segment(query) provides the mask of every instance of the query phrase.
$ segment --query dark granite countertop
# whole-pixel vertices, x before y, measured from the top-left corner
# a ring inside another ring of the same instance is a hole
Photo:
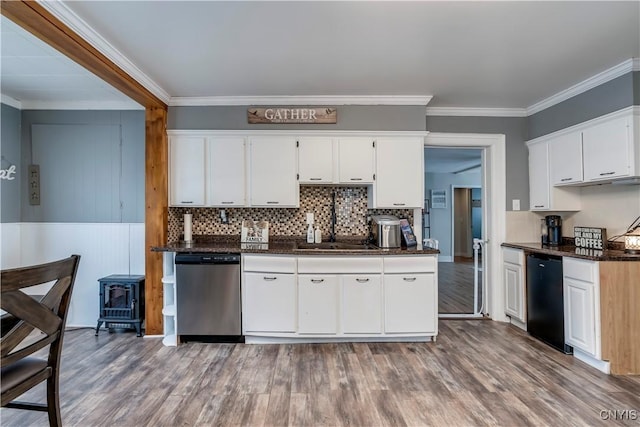
[[[508,247],[517,249],[521,249],[528,253],[538,253],[559,256],[563,256],[586,259],[596,261],[640,261],[640,255],[629,254],[625,253],[623,249],[618,246],[611,246],[607,249],[603,250],[599,250],[576,247],[569,241],[564,241],[563,245],[557,246],[542,245],[541,243],[512,243],[506,242],[501,245],[504,247]]]
[[[151,250],[156,252],[205,253],[239,253],[274,254],[304,256],[309,255],[331,255],[338,256],[361,255],[379,256],[388,255],[422,255],[439,254],[440,251],[429,248],[424,248],[420,245],[410,248],[384,249],[374,248],[358,250],[346,250],[320,249],[306,250],[298,249],[298,243],[303,243],[303,239],[286,236],[272,236],[268,244],[252,243],[240,243],[239,236],[208,236],[194,236],[194,242],[188,244],[183,241],[171,242],[164,246],[152,247]],[[357,244],[361,243],[366,239],[357,236],[339,236],[335,239],[340,243]]]

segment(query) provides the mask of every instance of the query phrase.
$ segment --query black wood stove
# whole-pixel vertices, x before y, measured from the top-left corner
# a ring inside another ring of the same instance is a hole
[[[98,335],[101,324],[104,323],[111,333],[113,327],[135,327],[138,337],[142,336],[141,329],[145,311],[144,301],[144,287],[145,277],[141,275],[112,275],[99,279],[100,291],[100,316],[98,320],[95,335]]]

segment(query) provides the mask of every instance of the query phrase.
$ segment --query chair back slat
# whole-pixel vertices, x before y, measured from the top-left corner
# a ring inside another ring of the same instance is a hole
[[[0,366],[6,366],[34,353],[45,347],[55,341],[59,337],[59,332],[56,332],[55,334],[47,336],[23,348],[13,352],[5,356],[0,359]]]
[[[36,300],[30,296],[20,291],[2,292],[2,309],[21,319],[30,325],[48,334],[54,333],[58,328],[62,320],[52,310],[52,308]]]
[[[61,350],[62,332],[65,324],[73,286],[77,272],[80,256],[72,255],[71,257],[58,261],[40,265],[14,269],[5,270],[0,273],[0,307],[7,312],[7,321],[3,323],[2,335],[0,343],[1,366],[7,364],[33,353],[50,344],[49,360],[57,364]],[[56,281],[47,294],[39,302],[23,292],[24,288]],[[34,342],[24,345],[29,341],[25,341],[35,328],[45,333]]]

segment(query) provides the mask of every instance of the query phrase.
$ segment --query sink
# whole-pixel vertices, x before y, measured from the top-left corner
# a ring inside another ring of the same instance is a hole
[[[296,242],[296,250],[311,251],[323,251],[327,250],[332,251],[353,251],[374,250],[379,248],[369,244],[346,243],[340,242],[305,243],[307,242]]]

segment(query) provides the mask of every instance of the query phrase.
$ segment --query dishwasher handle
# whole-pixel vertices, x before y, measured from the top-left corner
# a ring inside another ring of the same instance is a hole
[[[183,254],[176,254],[175,259],[175,264],[189,264],[193,265],[204,264],[240,264],[240,254],[228,254],[206,253],[185,253]]]

